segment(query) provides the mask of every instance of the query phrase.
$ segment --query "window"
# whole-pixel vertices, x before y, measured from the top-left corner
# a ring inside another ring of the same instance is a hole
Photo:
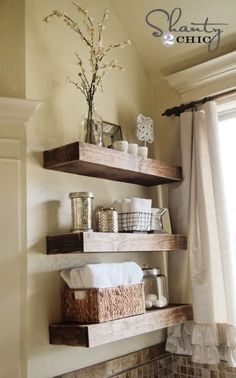
[[[220,145],[220,149],[222,165],[223,176],[227,210],[229,222],[230,227],[231,237],[236,238],[236,172],[236,100],[232,99],[229,101],[225,100],[218,104],[219,114],[219,125]]]

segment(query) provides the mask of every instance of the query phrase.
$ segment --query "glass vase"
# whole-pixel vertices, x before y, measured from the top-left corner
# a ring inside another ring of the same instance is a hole
[[[103,135],[103,121],[101,117],[94,106],[92,105],[93,106],[89,106],[87,115],[86,116],[83,122],[84,126],[84,139],[86,143],[94,144],[98,146],[104,146]]]

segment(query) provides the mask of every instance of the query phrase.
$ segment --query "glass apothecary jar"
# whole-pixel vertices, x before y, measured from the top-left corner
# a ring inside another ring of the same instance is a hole
[[[93,194],[90,192],[73,192],[69,194],[69,196],[71,200],[72,220],[72,232],[91,231],[92,231],[92,222],[93,200]]]
[[[160,308],[164,307],[168,305],[168,293],[166,276],[162,274],[161,273],[159,268],[143,268],[143,272],[144,276],[143,277],[145,293],[145,303],[146,309],[156,308]]]

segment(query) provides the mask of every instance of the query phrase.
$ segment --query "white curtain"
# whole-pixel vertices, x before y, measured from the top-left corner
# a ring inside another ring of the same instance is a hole
[[[191,286],[194,321],[183,325],[169,328],[166,349],[172,353],[191,354],[194,362],[216,364],[222,359],[228,361],[230,366],[236,366],[236,244],[229,232],[229,227],[225,201],[220,151],[218,121],[215,102],[208,102],[194,111],[181,114],[180,124],[182,163],[184,180],[182,184],[174,186],[170,191],[170,209],[176,232],[186,233],[188,237],[188,274],[183,271],[183,277],[187,277],[185,284],[186,289]]]

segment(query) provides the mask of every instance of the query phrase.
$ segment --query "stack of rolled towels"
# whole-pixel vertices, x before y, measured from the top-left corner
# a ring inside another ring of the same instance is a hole
[[[120,201],[113,202],[113,208],[118,212],[119,230],[121,232],[146,232],[150,231],[151,227],[151,222],[152,216],[151,211],[152,201],[151,199],[135,198],[125,198]]]
[[[131,213],[136,212],[147,213],[151,213],[152,201],[151,199],[135,198],[125,198],[120,201],[114,201],[113,204],[113,208],[119,213]]]
[[[143,272],[141,268],[137,263],[133,262],[123,262],[121,263],[108,263],[88,264],[82,267],[75,268],[61,271],[60,274],[69,287],[73,289],[92,288],[106,288],[118,286],[123,285],[129,285],[140,284],[142,280],[143,276]]]

